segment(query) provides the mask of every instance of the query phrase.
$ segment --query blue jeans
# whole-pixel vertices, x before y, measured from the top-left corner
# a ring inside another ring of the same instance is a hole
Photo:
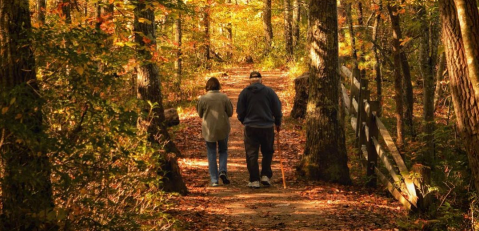
[[[227,147],[228,137],[223,140],[220,140],[216,142],[206,142],[209,171],[211,180],[211,183],[218,183],[219,173],[220,172],[227,172],[227,160],[228,154],[227,152],[228,146]],[[218,170],[216,154],[217,154],[217,147],[218,145],[219,161],[219,172]]]

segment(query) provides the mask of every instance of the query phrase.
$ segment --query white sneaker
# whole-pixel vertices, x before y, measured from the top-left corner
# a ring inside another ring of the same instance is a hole
[[[266,176],[262,176],[261,179],[261,183],[266,186],[271,186],[270,179]]]
[[[248,187],[253,188],[260,188],[260,186],[259,181],[253,181],[255,182],[250,182],[248,183]]]

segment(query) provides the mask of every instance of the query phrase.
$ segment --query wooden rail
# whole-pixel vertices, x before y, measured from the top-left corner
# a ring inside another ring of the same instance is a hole
[[[356,138],[356,145],[361,150],[361,154],[367,167],[367,174],[370,179],[368,186],[376,186],[377,179],[381,182],[393,196],[396,199],[402,203],[404,207],[410,210],[417,207],[417,198],[416,189],[409,172],[390,134],[385,126],[382,122],[376,115],[379,108],[379,102],[369,100],[370,93],[368,89],[368,79],[357,80],[348,68],[341,66],[341,74],[350,84],[350,97],[345,86],[341,83],[342,94],[345,107],[351,118],[351,125],[355,132]],[[381,145],[381,140],[385,144],[386,148]],[[386,170],[387,174],[382,173],[383,168]],[[394,162],[390,161],[391,157]]]

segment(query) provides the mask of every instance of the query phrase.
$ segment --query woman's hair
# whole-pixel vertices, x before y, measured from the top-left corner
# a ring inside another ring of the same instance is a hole
[[[205,87],[206,91],[213,90],[220,90],[220,84],[218,79],[214,77],[211,77],[207,82]]]

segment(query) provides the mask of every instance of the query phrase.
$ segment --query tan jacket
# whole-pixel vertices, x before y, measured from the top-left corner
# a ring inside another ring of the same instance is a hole
[[[230,126],[229,117],[231,117],[233,113],[233,107],[231,102],[226,94],[222,93],[217,90],[210,90],[198,100],[197,106],[196,108],[199,115],[202,119],[202,135],[207,142],[214,142],[225,139],[228,135],[230,131]]]

